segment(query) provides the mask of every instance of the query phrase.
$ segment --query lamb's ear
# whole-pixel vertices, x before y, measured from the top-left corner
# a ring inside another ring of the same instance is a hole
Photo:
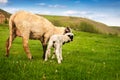
[[[68,33],[72,31],[71,30],[68,26],[67,28],[66,26],[65,31],[64,33]]]

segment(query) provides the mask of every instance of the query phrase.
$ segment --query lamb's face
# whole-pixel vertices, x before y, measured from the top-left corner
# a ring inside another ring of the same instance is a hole
[[[68,37],[69,37],[72,42],[73,40],[73,35],[68,35]]]
[[[69,37],[68,42],[73,41],[73,38],[74,34],[72,33],[66,33],[65,35]]]

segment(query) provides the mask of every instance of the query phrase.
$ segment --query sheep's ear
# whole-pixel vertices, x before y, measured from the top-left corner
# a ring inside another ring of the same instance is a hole
[[[68,26],[67,28],[66,26],[65,33],[67,33],[71,32],[71,30]]]

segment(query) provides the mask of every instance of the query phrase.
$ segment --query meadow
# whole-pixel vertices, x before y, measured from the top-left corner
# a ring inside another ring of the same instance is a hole
[[[75,35],[74,38],[73,42],[66,44],[63,47],[63,62],[60,64],[58,64],[56,59],[54,59],[48,58],[50,59],[46,62],[43,61],[42,56],[42,51],[43,53],[42,47],[40,41],[36,40],[29,40],[29,45],[33,58],[32,60],[28,60],[28,59],[23,49],[22,40],[20,37],[16,38],[13,43],[10,51],[10,55],[7,59],[5,56],[5,44],[8,37],[9,33],[8,25],[0,25],[0,80],[120,80],[120,63],[119,65],[120,59],[120,37],[118,37],[113,35],[109,35],[90,33],[77,31],[73,31],[74,35]]]

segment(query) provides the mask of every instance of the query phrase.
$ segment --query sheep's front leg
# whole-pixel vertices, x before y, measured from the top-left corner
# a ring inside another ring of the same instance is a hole
[[[42,47],[43,45],[43,61],[45,58],[46,51],[47,47],[47,44],[43,44]]]
[[[40,41],[42,41],[43,51],[43,60],[45,60],[45,56],[47,47],[47,43],[49,39],[49,34],[46,34],[42,37],[44,38]]]
[[[28,38],[27,37],[23,37],[23,46],[28,58],[31,60],[32,58],[32,56],[29,49],[28,44]]]

